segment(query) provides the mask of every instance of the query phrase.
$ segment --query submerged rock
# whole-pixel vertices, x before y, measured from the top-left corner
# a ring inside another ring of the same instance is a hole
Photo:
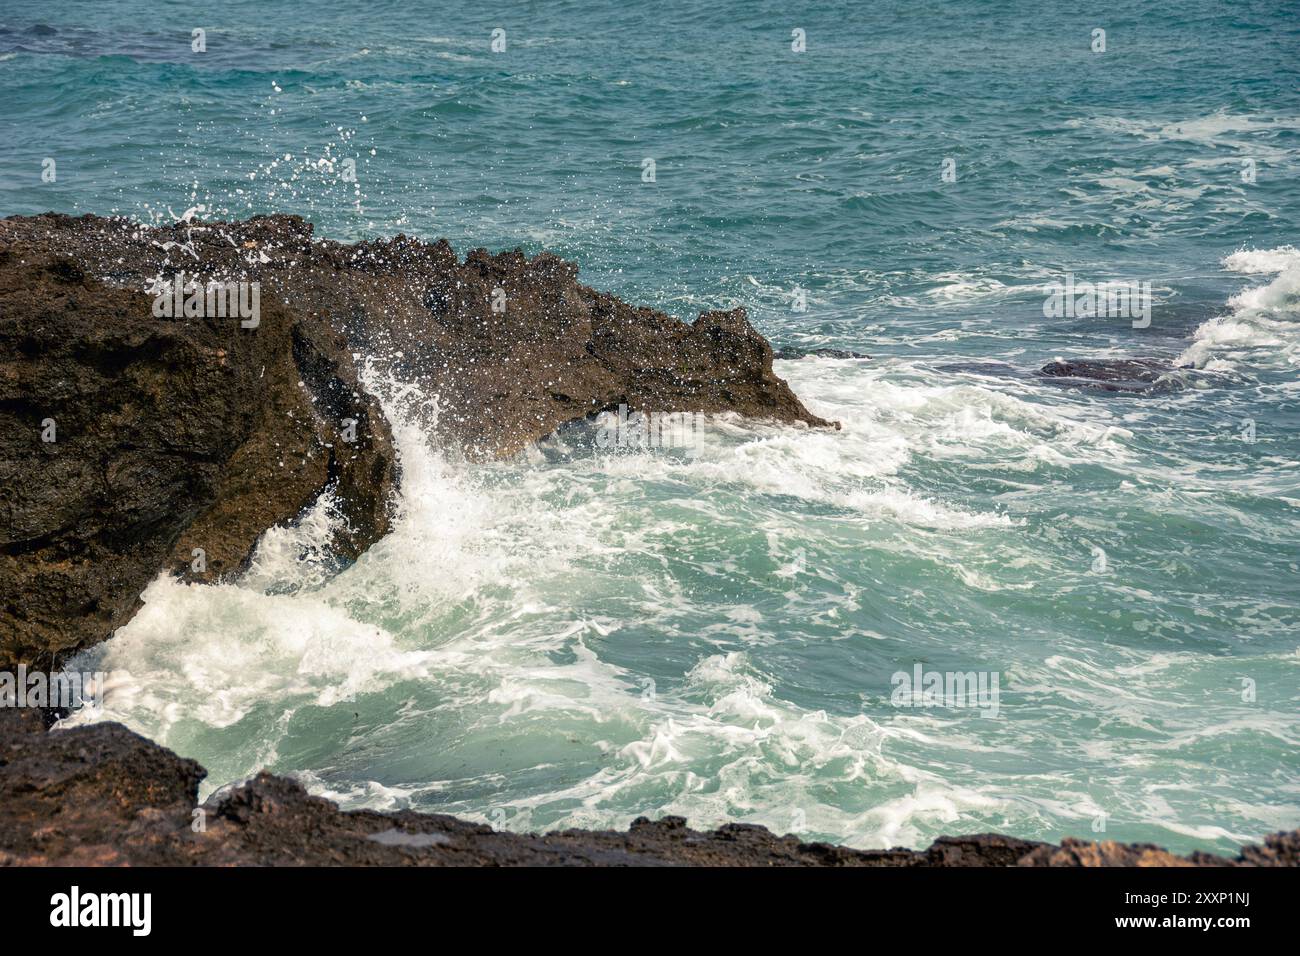
[[[1179,370],[1165,362],[1152,359],[1082,359],[1066,361],[1058,359],[1042,367],[1037,373],[1039,377],[1051,379],[1058,384],[1100,388],[1109,391],[1148,392],[1162,386],[1179,387],[1184,383],[1174,375]]]
[[[869,359],[871,356],[853,351],[830,348],[803,348],[795,346],[785,346],[775,349],[774,358],[784,360],[796,360],[810,357],[827,358],[840,360],[851,359]]]
[[[772,348],[750,325],[743,310],[704,313],[690,325],[578,284],[575,266],[548,254],[471,252],[461,263],[445,241],[429,244],[404,237],[349,245],[312,239],[312,225],[294,216],[271,216],[230,223],[181,222],[156,229],[121,219],[50,214],[0,220],[0,591],[0,667],[26,661],[46,666],[107,637],[135,613],[142,589],[164,568],[203,582],[243,569],[263,531],[295,520],[328,490],[341,518],[331,552],[343,561],[356,557],[386,532],[397,463],[387,422],[358,379],[362,358],[438,401],[425,425],[439,440],[475,459],[510,455],[563,425],[621,405],[653,412],[735,412],[805,427],[831,425],[808,411],[772,369]],[[225,302],[187,289],[220,281],[241,294],[224,315],[214,311]],[[258,316],[232,313],[241,305],[257,306]]]
[[[939,838],[927,849],[858,850],[777,835],[761,826],[734,823],[708,832],[692,830],[683,818],[636,819],[626,831],[564,830],[541,835],[508,833],[448,816],[413,812],[342,811],[328,800],[309,795],[298,782],[264,773],[232,790],[219,792],[196,807],[203,768],[113,723],[47,732],[37,710],[0,710],[0,865],[579,865],[877,866],[900,867],[1157,865],[1200,866],[1294,866],[1300,863],[1300,831],[1273,835],[1231,860],[1199,852],[1183,858],[1153,846],[1067,839],[1059,846],[995,834]]]

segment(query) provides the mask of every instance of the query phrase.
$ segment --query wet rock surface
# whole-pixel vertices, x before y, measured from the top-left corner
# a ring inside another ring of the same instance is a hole
[[[1067,359],[1057,358],[1039,367],[1014,365],[999,361],[970,361],[950,362],[934,365],[935,370],[943,373],[1018,380],[1029,386],[1034,385],[1097,391],[1122,396],[1155,395],[1187,388],[1229,384],[1230,380],[1224,376],[1187,366],[1179,366],[1158,358],[1135,358]]]
[[[311,224],[291,215],[152,228],[125,220],[50,214],[0,220],[0,663],[48,666],[109,636],[135,613],[142,589],[164,568],[206,582],[243,569],[263,531],[295,520],[328,490],[343,519],[330,551],[340,560],[352,560],[386,532],[398,462],[379,404],[359,384],[363,359],[438,398],[429,429],[472,459],[508,455],[568,423],[620,405],[655,411],[735,412],[805,427],[831,424],[811,414],[772,371],[772,348],[749,324],[743,310],[703,313],[692,325],[581,286],[574,266],[548,254],[471,252],[461,263],[445,241],[429,244],[405,237],[350,245],[314,240]],[[153,292],[179,280],[258,283],[261,314],[254,328],[233,317],[156,318]]]
[[[255,331],[227,318],[175,321],[153,317],[151,296],[97,279],[92,264],[51,250],[53,243],[19,236],[10,221],[0,222],[0,605],[0,666],[22,661],[50,668],[61,658],[111,636],[138,609],[141,590],[161,571],[169,568],[196,580],[212,580],[244,568],[261,533],[275,525],[290,522],[331,488],[344,518],[332,548],[342,559],[354,558],[386,532],[396,458],[387,424],[376,402],[360,389],[349,351],[337,331],[266,299]],[[354,441],[343,435],[349,418],[355,421]]]
[[[853,359],[870,359],[869,355],[853,351],[830,348],[804,348],[796,346],[777,347],[774,354],[775,358],[783,360],[797,360],[811,357],[842,360]]]
[[[50,215],[5,220],[0,234],[36,241],[77,261],[85,271],[137,289],[182,270],[202,282],[209,279],[258,281],[267,300],[342,332],[354,351],[439,400],[431,430],[473,458],[493,458],[511,454],[569,422],[626,404],[633,411],[730,413],[806,426],[831,425],[808,411],[772,369],[772,346],[750,326],[744,310],[704,312],[690,325],[652,309],[636,307],[577,282],[577,266],[545,252],[530,259],[518,250],[493,255],[477,248],[460,261],[445,239],[431,244],[404,236],[349,245],[314,238],[312,225],[295,216],[256,217],[242,222],[182,223],[152,230],[124,220]]]
[[[341,811],[334,803],[309,795],[297,782],[263,773],[239,787],[215,794],[201,807],[196,806],[203,768],[113,723],[48,732],[38,710],[0,710],[0,865],[339,865],[888,866],[892,867],[1169,865],[1186,866],[1293,866],[1300,862],[1300,831],[1275,835],[1231,860],[1206,854],[1179,857],[1153,846],[1066,840],[1059,846],[994,834],[939,838],[927,850],[859,850],[779,836],[760,826],[733,824],[708,832],[692,830],[681,817],[635,820],[626,831],[558,831],[543,835],[506,833],[448,816],[413,812]]]
[[[1182,370],[1165,362],[1154,359],[1085,359],[1063,360],[1057,359],[1043,366],[1036,374],[1040,378],[1049,380],[1054,384],[1078,387],[1086,387],[1118,392],[1148,392],[1184,387],[1184,380],[1177,374]]]

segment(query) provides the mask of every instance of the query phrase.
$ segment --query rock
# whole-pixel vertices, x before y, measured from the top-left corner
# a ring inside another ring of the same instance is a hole
[[[1175,375],[1176,369],[1166,363],[1151,359],[1058,360],[1042,367],[1036,374],[1040,377],[1050,379],[1056,384],[1098,388],[1109,391],[1146,392],[1162,387],[1179,387],[1184,383]]]
[[[1129,867],[1219,865],[1229,865],[1229,861],[1206,854],[1200,864],[1176,856],[1153,844],[1121,844],[1114,841],[1095,842],[1066,838],[1060,846],[1040,846],[1020,859],[1018,866],[1080,867],[1122,866]]]
[[[238,278],[262,283],[264,300],[282,300],[293,313],[307,315],[345,334],[352,348],[439,399],[438,417],[427,424],[442,440],[475,459],[508,456],[570,422],[626,405],[634,411],[732,413],[806,426],[832,425],[809,412],[772,370],[772,348],[749,324],[744,310],[702,313],[690,326],[652,308],[638,308],[577,283],[577,267],[546,252],[529,259],[519,250],[492,255],[477,248],[460,263],[446,240],[428,243],[404,236],[349,245],[313,238],[311,224],[293,216],[256,217],[243,222],[181,223],[153,230],[122,220],[86,217],[47,216],[5,219],[0,235],[30,236],[76,260],[88,273],[137,287],[182,269],[199,277]]]
[[[947,362],[933,366],[936,371],[952,374],[961,374],[1003,378],[1022,378],[1028,375],[1027,371],[1011,364],[999,361],[989,361],[971,360]]]
[[[858,850],[777,835],[760,826],[734,823],[709,832],[693,830],[682,817],[637,818],[626,831],[564,830],[541,835],[508,833],[448,816],[413,812],[342,811],[332,802],[310,795],[295,781],[263,773],[240,786],[214,794],[201,808],[195,808],[202,767],[112,723],[47,732],[39,711],[0,709],[0,865],[559,865],[878,866],[901,867],[1157,865],[1200,866],[1294,866],[1300,863],[1300,831],[1269,836],[1263,846],[1248,846],[1233,860],[1202,853],[1180,858],[1154,846],[1065,840],[1058,846],[993,834],[939,838],[927,849]]]
[[[311,224],[287,215],[229,223],[184,222],[156,229],[121,219],[48,215],[0,220],[0,591],[0,668],[22,662],[49,666],[107,637],[138,609],[141,590],[163,569],[207,582],[245,568],[259,536],[270,527],[292,522],[331,488],[343,517],[330,550],[339,561],[354,559],[387,531],[397,458],[381,408],[359,383],[360,355],[440,400],[426,424],[449,447],[478,459],[512,454],[565,424],[623,404],[644,411],[734,412],[813,428],[831,424],[810,413],[772,371],[772,350],[740,311],[704,313],[691,325],[577,284],[576,267],[548,254],[472,252],[460,263],[445,240],[431,245],[401,236],[352,246],[313,240]],[[261,322],[248,329],[236,318],[158,318],[153,313],[155,282],[171,283],[182,271],[187,280],[258,283]],[[195,570],[194,549],[203,549],[203,569]]]
[[[806,349],[794,346],[786,346],[776,349],[774,354],[776,359],[787,360],[795,360],[812,357],[835,359],[870,359],[869,355],[852,351],[829,348],[818,348]]]
[[[52,251],[50,242],[17,237],[9,219],[0,233],[0,556],[0,666],[24,662],[45,666],[109,636],[136,611],[142,589],[164,568],[207,582],[242,569],[264,530],[293,520],[329,486],[337,490],[344,519],[332,548],[341,558],[354,558],[387,531],[396,463],[389,430],[377,403],[362,391],[343,337],[323,323],[264,298],[259,328],[245,329],[231,319],[155,319],[149,295],[96,278],[92,264]],[[355,442],[344,441],[344,418],[356,419]]]
[[[1300,866],[1300,830],[1267,835],[1264,845],[1248,845],[1232,860],[1197,850],[1186,857],[1180,857],[1152,844],[1123,844],[1113,841],[1092,842],[1069,838],[1064,839],[1060,846],[1040,845],[1019,860],[1019,866],[1111,866],[1134,867],[1243,866]]]
[[[53,865],[127,865],[138,859],[179,860],[170,848],[177,829],[189,818],[205,771],[194,761],[181,758],[116,724],[105,723],[67,733],[46,733],[41,711],[22,708],[0,708],[0,864]]]

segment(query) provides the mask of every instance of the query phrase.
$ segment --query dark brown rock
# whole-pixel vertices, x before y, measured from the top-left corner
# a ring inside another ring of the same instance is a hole
[[[0,708],[0,864],[126,865],[149,856],[173,862],[178,859],[169,849],[176,826],[190,815],[204,771],[195,761],[180,758],[117,724],[104,723],[69,733],[47,733],[40,710]]]
[[[1184,376],[1195,374],[1195,369],[1177,369],[1169,364],[1155,359],[1083,359],[1063,360],[1057,359],[1041,367],[1035,375],[1057,385],[1089,388],[1113,392],[1147,393],[1185,387]]]
[[[840,360],[855,359],[868,359],[872,356],[854,351],[829,348],[805,348],[794,346],[786,346],[775,349],[774,358],[785,360],[800,360],[806,358],[823,358]]]
[[[749,325],[744,310],[702,313],[690,326],[654,309],[636,307],[577,283],[577,267],[546,252],[529,259],[519,250],[494,255],[476,248],[460,262],[445,239],[431,244],[404,236],[349,245],[313,238],[311,224],[293,216],[256,217],[243,222],[183,223],[151,230],[125,220],[50,215],[4,220],[0,233],[32,239],[75,260],[86,272],[139,288],[158,276],[183,270],[199,278],[243,279],[263,283],[263,300],[282,299],[288,308],[345,333],[353,349],[393,369],[401,381],[425,386],[428,397],[438,396],[440,413],[430,429],[474,458],[507,456],[565,424],[625,404],[635,411],[730,413],[809,426],[832,425],[809,412],[772,370],[772,347]]]
[[[106,638],[134,614],[142,588],[165,567],[207,581],[243,568],[259,536],[271,526],[292,521],[330,485],[339,489],[347,529],[333,544],[340,557],[354,557],[386,532],[395,458],[388,427],[376,402],[360,390],[346,344],[335,331],[266,297],[257,329],[244,329],[233,319],[155,319],[149,295],[102,281],[87,264],[0,227],[0,596],[0,665],[27,662],[49,667],[61,657]],[[356,442],[343,442],[344,417],[356,418]],[[201,574],[192,564],[195,547],[206,552]],[[54,441],[43,441],[52,420]]]

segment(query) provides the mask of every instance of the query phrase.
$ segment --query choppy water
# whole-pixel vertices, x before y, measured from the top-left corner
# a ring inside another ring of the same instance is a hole
[[[516,461],[474,470],[449,464],[419,431],[411,402],[371,375],[397,426],[406,477],[396,531],[335,578],[299,556],[330,516],[324,507],[298,531],[271,533],[245,581],[213,589],[156,581],[138,618],[91,656],[114,676],[106,713],[203,762],[219,786],[269,766],[351,806],[448,811],[516,829],[615,825],[671,811],[706,826],[737,819],[861,846],[924,845],[937,834],[995,829],[1038,839],[1087,834],[1220,850],[1300,822],[1300,410],[1296,365],[1300,334],[1300,19],[1291,3],[704,3],[318,4],[0,3],[0,213],[116,212],[144,219],[299,211],[326,236],[445,235],[458,247],[549,249],[580,263],[585,281],[681,316],[740,303],[774,342],[869,351],[872,361],[777,363],[810,408],[845,425],[837,434],[715,420],[699,453],[597,454],[578,432]],[[1024,376],[1056,357],[1156,357],[1196,366],[1149,394],[1065,390]],[[1152,283],[1152,322],[1044,317],[1043,284],[1065,275]],[[892,706],[892,674],[922,670],[998,675],[998,711]],[[191,53],[191,28],[206,28],[207,52]],[[1094,28],[1107,30],[1106,53],[1089,50]],[[496,27],[507,30],[504,54],[488,48]],[[44,158],[56,159],[57,181],[40,181]],[[792,52],[792,29],[806,30],[807,52]],[[808,310],[793,311],[793,287],[807,289]],[[343,181],[342,159],[356,160],[358,183]]]

